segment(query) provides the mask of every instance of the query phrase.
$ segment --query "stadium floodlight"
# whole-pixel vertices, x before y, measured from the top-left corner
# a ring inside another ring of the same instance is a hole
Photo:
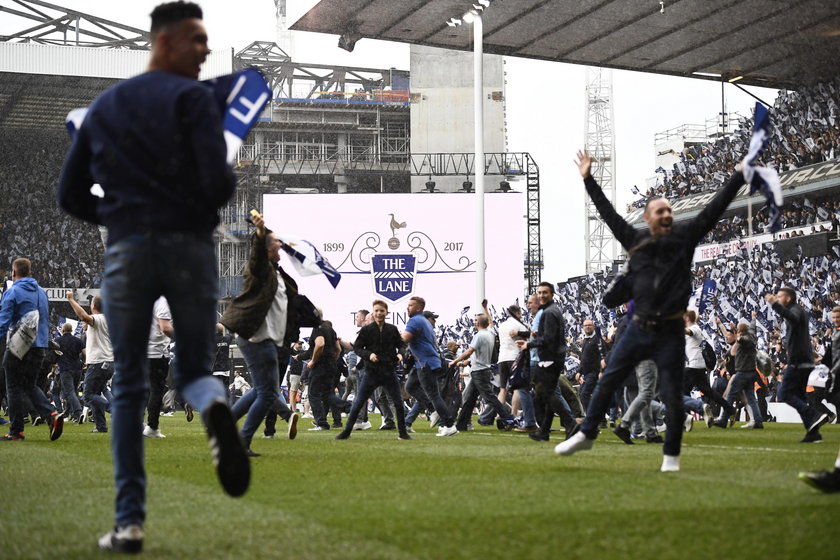
[[[430,193],[437,192],[439,192],[435,190],[436,183],[430,179],[432,178],[430,176],[428,181],[425,184],[426,191]]]
[[[473,184],[471,181],[467,180],[462,183],[462,187],[461,191],[464,192],[469,193],[473,192]]]
[[[464,22],[470,24],[474,23],[475,20],[478,14],[477,14],[476,10],[471,10],[467,12],[466,12],[463,17]]]
[[[498,187],[497,192],[510,192],[511,188],[510,183],[506,180],[502,180],[499,184],[499,189]]]

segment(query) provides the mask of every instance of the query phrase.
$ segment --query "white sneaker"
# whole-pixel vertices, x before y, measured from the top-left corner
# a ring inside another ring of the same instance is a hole
[[[707,425],[710,429],[715,419],[713,413],[711,406],[707,404],[704,404],[703,407],[704,420]]]
[[[453,425],[448,427],[444,426],[440,427],[436,436],[439,437],[444,437],[453,435],[458,433],[457,428]]]
[[[315,426],[313,427],[308,429],[308,431],[322,431],[327,429],[320,426]]]
[[[150,438],[165,438],[166,436],[161,433],[160,429],[152,430],[149,425],[145,425],[143,432],[143,436]]]
[[[438,413],[437,412],[433,412],[430,416],[430,427],[434,427],[439,424],[440,417]]]
[[[684,422],[684,430],[685,432],[689,432],[692,430],[694,421],[693,417],[691,413],[687,413]]]
[[[559,444],[555,447],[554,452],[559,455],[571,455],[578,451],[587,450],[591,449],[594,443],[594,439],[587,438],[585,434],[581,432],[578,432],[570,438]]]
[[[661,468],[661,472],[680,472],[680,456],[675,456],[663,455],[663,460]]]
[[[357,429],[364,430],[368,430],[372,428],[372,424],[368,421],[366,421],[361,423],[360,422],[360,427]]]
[[[755,424],[751,419],[750,421],[745,424],[742,427],[741,425],[741,429],[750,429],[754,428]]]
[[[301,416],[301,418],[305,418],[310,419],[314,417],[311,413],[306,413]]]

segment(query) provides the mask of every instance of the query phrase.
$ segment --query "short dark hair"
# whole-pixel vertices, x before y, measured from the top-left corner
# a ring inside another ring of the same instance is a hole
[[[507,310],[510,315],[521,315],[522,311],[521,307],[515,304],[508,307]]]
[[[384,301],[380,299],[377,299],[372,302],[372,308],[377,306],[378,305],[384,307],[387,312],[388,308],[388,304]],[[365,310],[361,310],[360,313],[364,312],[365,317],[367,315],[367,311]]]
[[[537,287],[548,287],[552,295],[556,294],[555,293],[554,285],[548,282],[540,282]]]
[[[795,290],[791,287],[787,286],[784,286],[779,289],[779,291],[784,293],[788,295],[791,299],[792,302],[796,303],[797,299],[797,295]]]
[[[151,24],[150,33],[154,35],[161,31],[166,26],[177,23],[183,20],[192,18],[203,19],[203,14],[202,9],[198,5],[191,2],[178,1],[161,4],[155,7],[151,14]]]
[[[645,203],[644,209],[644,213],[646,214],[651,203],[655,200],[664,199],[664,197],[662,196],[657,195],[649,198]]]
[[[362,309],[358,310],[357,314],[363,316],[361,317],[366,317],[370,312],[366,309]],[[375,300],[374,304],[374,306],[376,302]]]
[[[14,260],[12,266],[15,273],[20,277],[27,277],[31,275],[31,262],[29,259],[21,257]]]
[[[476,317],[476,324],[482,328],[486,328],[485,329],[489,327],[489,319],[486,315],[482,314],[481,314]]]
[[[425,305],[426,305],[425,299],[419,296],[414,296],[410,298],[410,301],[414,301],[423,309],[425,309]]]
[[[97,295],[92,298],[91,305],[91,310],[95,309],[94,308],[98,311],[103,311],[102,308],[102,297],[98,295]]]
[[[684,313],[688,318],[690,322],[694,323],[697,322],[697,315],[695,311],[693,310],[688,310]]]

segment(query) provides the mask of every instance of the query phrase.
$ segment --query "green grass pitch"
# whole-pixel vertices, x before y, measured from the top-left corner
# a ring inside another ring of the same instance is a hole
[[[681,473],[660,473],[661,445],[643,443],[625,445],[605,429],[592,450],[569,457],[555,457],[553,449],[563,432],[554,432],[551,443],[534,443],[525,434],[503,433],[488,427],[442,439],[418,419],[413,441],[398,441],[394,431],[356,431],[348,441],[334,441],[336,431],[307,433],[310,422],[302,419],[297,440],[285,440],[285,423],[279,422],[277,440],[255,439],[252,448],[264,456],[252,460],[253,478],[249,492],[240,500],[224,496],[213,471],[201,422],[186,423],[183,414],[160,419],[165,439],[145,441],[149,490],[144,553],[147,557],[206,560],[215,558],[380,559],[577,559],[801,558],[810,560],[840,557],[840,494],[823,495],[796,480],[797,471],[830,468],[837,456],[840,426],[825,426],[822,444],[800,444],[801,425],[767,423],[765,431],[707,429],[702,423],[684,437]],[[89,433],[92,425],[68,424],[60,440],[49,443],[46,427],[26,428],[27,441],[0,443],[0,505],[3,533],[0,555],[1,559],[87,559],[109,556],[96,550],[96,538],[112,526],[114,501],[109,436]]]

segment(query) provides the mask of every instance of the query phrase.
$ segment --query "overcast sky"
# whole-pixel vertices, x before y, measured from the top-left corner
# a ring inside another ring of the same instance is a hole
[[[584,273],[584,192],[582,182],[572,161],[576,150],[582,146],[585,115],[585,67],[511,57],[507,59],[506,103],[509,151],[529,151],[540,167],[541,177],[542,243],[546,265],[544,279],[555,282]],[[618,202],[621,209],[633,198],[629,189],[634,185],[643,186],[655,168],[654,137],[656,133],[685,124],[701,124],[721,111],[721,86],[714,82],[614,70],[613,80]],[[203,0],[205,22],[213,49],[230,47],[239,50],[256,40],[272,41],[276,39],[275,10],[273,0],[250,0],[234,3],[224,0]],[[406,44],[360,40],[352,53],[338,49],[336,36],[308,33],[295,33],[294,58],[297,62],[388,68],[409,69],[409,48]],[[110,0],[53,0],[56,4],[143,29],[149,28],[149,14],[158,1],[136,0],[129,2]],[[728,111],[747,115],[756,101],[728,83],[724,89]],[[287,0],[289,26],[315,4],[318,0]],[[0,33],[21,29],[20,20],[0,12]],[[771,104],[776,91],[749,87],[754,94]],[[18,7],[12,0],[0,0],[0,4]]]

